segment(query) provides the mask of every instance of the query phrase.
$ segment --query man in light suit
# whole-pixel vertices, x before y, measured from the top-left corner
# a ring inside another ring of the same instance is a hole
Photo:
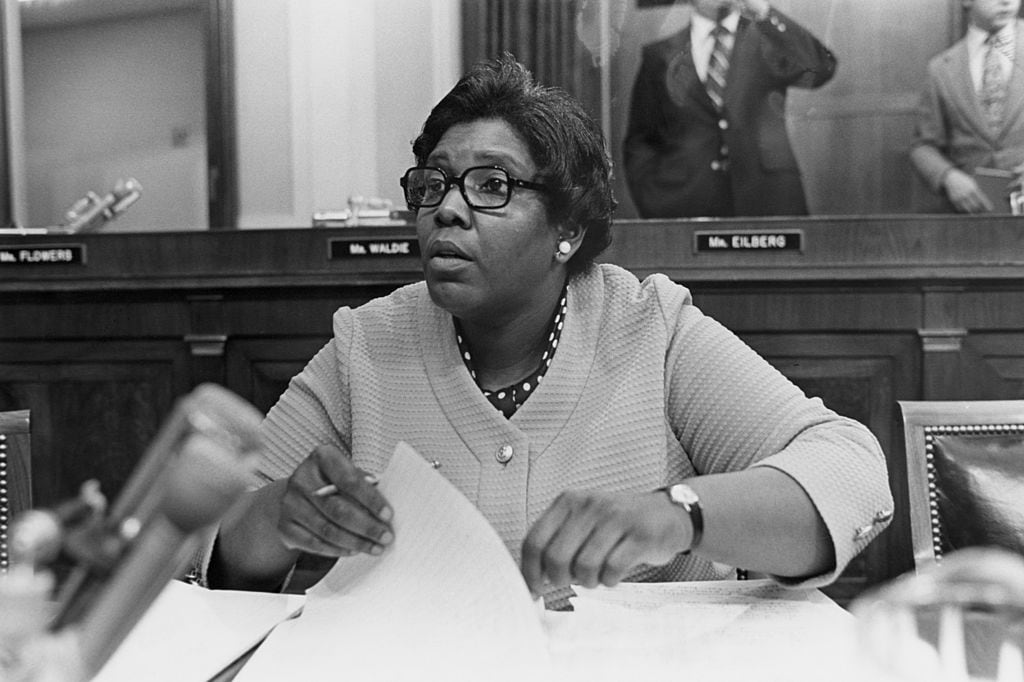
[[[927,87],[922,97],[910,157],[915,168],[928,187],[944,200],[945,209],[968,213],[992,211],[994,206],[973,176],[978,167],[1010,171],[1019,177],[1009,185],[1020,185],[1019,175],[1024,171],[1024,62],[1024,23],[1018,17],[1021,0],[962,0],[970,23],[963,38],[929,62]],[[990,90],[986,85],[986,62],[1003,89]]]
[[[800,170],[790,144],[785,122],[786,92],[790,86],[815,88],[832,79],[837,63],[832,53],[804,28],[769,6],[767,0],[686,0],[694,6],[690,22],[682,31],[645,47],[634,86],[623,152],[626,181],[641,218],[807,214],[807,206]],[[716,32],[728,28],[727,41],[732,43],[719,106],[707,86]]]

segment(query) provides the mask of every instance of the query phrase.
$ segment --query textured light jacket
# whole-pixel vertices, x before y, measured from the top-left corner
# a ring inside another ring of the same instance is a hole
[[[413,284],[354,309],[343,307],[334,314],[334,337],[293,380],[262,426],[269,450],[260,468],[264,478],[287,477],[317,444],[331,443],[350,455],[358,466],[372,473],[381,473],[398,441],[406,441],[428,460],[440,462],[440,472],[483,513],[516,559],[530,526],[564,489],[648,491],[698,475],[769,465],[787,473],[804,487],[828,528],[836,552],[835,571],[803,581],[809,585],[826,585],[884,528],[892,508],[883,453],[867,427],[831,412],[817,399],[809,398],[744,343],[693,305],[687,289],[658,274],[641,281],[617,265],[598,265],[569,282],[566,323],[551,366],[526,403],[508,420],[486,400],[459,357],[451,315],[433,304],[424,283]],[[727,578],[732,570],[694,555],[681,555],[666,567],[639,569],[633,580],[686,580]],[[502,464],[499,452],[512,457]]]

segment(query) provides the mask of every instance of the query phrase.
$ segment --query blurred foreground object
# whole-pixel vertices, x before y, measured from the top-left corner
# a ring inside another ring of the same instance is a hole
[[[1024,558],[1004,549],[972,547],[956,551],[944,557],[941,563],[915,574],[907,574],[857,599],[850,608],[857,617],[860,648],[870,665],[877,668],[879,680],[927,680],[931,682],[960,682],[987,680],[998,682],[1024,682]]]
[[[142,185],[134,178],[120,179],[111,191],[102,197],[91,191],[72,205],[65,214],[62,226],[66,231],[72,233],[98,231],[105,223],[116,218],[141,197]]]
[[[74,682],[90,679],[98,672],[171,579],[182,575],[212,526],[217,523],[248,486],[255,458],[262,445],[257,430],[263,414],[235,394],[210,383],[181,398],[142,458],[108,515],[91,490],[83,488],[82,500],[63,504],[51,511],[31,511],[15,520],[12,545],[21,548],[0,588],[0,680]],[[72,564],[71,574],[52,594],[53,577],[47,565],[59,553]]]
[[[314,212],[312,220],[312,227],[316,228],[370,226],[397,226],[415,223],[415,215],[413,211],[394,209],[391,200],[375,197],[365,197],[356,195],[349,197],[347,209],[323,210]]]

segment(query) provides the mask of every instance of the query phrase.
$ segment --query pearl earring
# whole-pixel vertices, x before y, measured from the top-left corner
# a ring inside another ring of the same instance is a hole
[[[571,243],[566,240],[561,240],[558,245],[558,253],[562,255],[567,255],[571,251],[572,247]]]

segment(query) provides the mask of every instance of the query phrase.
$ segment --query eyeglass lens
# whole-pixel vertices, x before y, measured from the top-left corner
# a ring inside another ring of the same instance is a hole
[[[458,185],[463,196],[469,206],[475,208],[499,208],[507,204],[510,198],[511,183],[509,174],[502,169],[490,167],[475,167],[467,169],[459,178],[449,178],[442,170],[433,168],[413,168],[406,172],[405,191],[407,203],[417,207],[432,207],[440,204],[452,185]]]

